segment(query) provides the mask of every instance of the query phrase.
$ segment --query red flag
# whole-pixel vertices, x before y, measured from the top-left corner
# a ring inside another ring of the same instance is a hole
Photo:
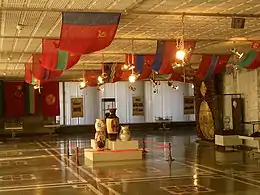
[[[55,78],[61,75],[63,71],[55,71],[49,70],[42,66],[42,54],[33,54],[32,74],[34,78],[35,78],[41,81],[42,84],[42,81],[47,81],[53,78]]]
[[[230,55],[216,55],[206,54],[202,56],[202,58],[201,62],[199,66],[199,69],[196,74],[197,77],[201,78],[206,77],[204,78],[209,78],[214,75],[220,73],[225,67],[228,62]]]
[[[59,50],[59,46],[60,40],[58,39],[43,39],[42,42],[42,66],[50,70],[66,70],[74,66],[79,60],[81,56],[82,55],[73,54],[66,51],[63,51]]]
[[[162,63],[159,72],[161,74],[171,74],[172,72],[172,65],[176,62],[176,57],[177,45],[176,41],[165,41],[164,44],[164,50],[162,59]],[[190,40],[192,41],[185,41],[184,44],[184,49],[188,51],[189,51],[185,59],[186,64],[187,62],[189,63],[191,59],[192,55],[192,51],[194,50],[196,45],[196,41]]]
[[[42,115],[45,117],[50,117],[59,116],[60,114],[60,110],[59,91],[59,82],[56,82],[53,81],[45,83],[41,86],[43,87],[41,91],[41,99],[42,111]]]
[[[101,50],[105,48],[110,45],[114,38],[117,29],[121,14],[117,13],[101,13],[95,12],[97,13],[77,12],[63,12],[62,15],[62,24],[59,49],[62,50],[77,54],[86,54]]]
[[[108,81],[109,83],[113,83],[121,80],[121,75],[122,77],[123,72],[121,68],[123,65],[123,63],[105,63],[104,66],[104,70],[108,77]]]
[[[32,81],[32,74],[31,70],[32,66],[32,63],[26,63],[25,66],[25,78],[24,79],[26,83],[30,84]]]
[[[99,70],[85,70],[84,73],[84,79],[87,83],[88,86],[93,87],[98,85],[97,82],[98,76],[99,76],[103,73]]]
[[[135,67],[134,72],[140,74],[140,75],[138,78],[138,80],[146,79],[150,76],[152,71],[151,67],[153,63],[155,55],[154,54],[140,55],[134,55],[134,57],[132,57],[132,54],[125,54],[125,64],[130,65],[128,64],[133,64]],[[122,73],[121,80],[128,80],[128,77],[131,75],[132,71],[130,70]]]
[[[25,100],[25,93],[24,95],[25,89],[25,83],[23,82],[4,82],[4,98],[5,114],[4,114],[6,118],[18,118],[23,117],[26,115]]]

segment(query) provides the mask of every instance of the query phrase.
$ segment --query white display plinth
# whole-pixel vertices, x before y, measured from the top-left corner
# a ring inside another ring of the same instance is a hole
[[[84,157],[94,162],[98,162],[113,161],[133,160],[138,160],[142,159],[142,151],[140,150],[128,150],[114,151],[108,150],[102,151],[98,151],[91,149],[84,149]]]
[[[241,138],[240,140],[238,135],[215,135],[215,145],[224,146],[224,147],[229,146],[236,146],[241,145],[243,144]]]
[[[138,140],[122,141],[121,140],[111,141],[107,139],[106,142],[105,149],[116,150],[135,150],[139,149],[139,144]],[[91,139],[91,147],[92,149],[96,149],[95,140],[93,139]]]
[[[123,141],[119,140],[113,141],[108,140],[107,144],[107,148],[111,150],[135,150],[139,149],[139,142],[137,140]]]
[[[244,146],[245,144],[245,146],[257,148],[257,152],[260,152],[260,137],[256,137],[244,136],[240,136],[238,137],[242,140],[240,141],[245,140]]]

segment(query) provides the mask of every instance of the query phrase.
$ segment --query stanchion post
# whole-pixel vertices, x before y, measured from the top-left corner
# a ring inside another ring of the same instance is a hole
[[[76,150],[76,163],[78,167],[79,165],[79,149],[77,145]]]
[[[67,146],[66,148],[67,152],[66,150],[67,153],[68,158],[70,156],[69,147],[69,141],[67,139],[67,145],[66,143]]]
[[[142,142],[143,146],[142,153],[144,157],[146,153],[148,153],[145,148],[146,148],[145,139],[143,137]]]
[[[168,150],[169,148],[167,161],[171,162],[175,160],[173,159],[172,154],[172,147],[170,142],[169,141]]]

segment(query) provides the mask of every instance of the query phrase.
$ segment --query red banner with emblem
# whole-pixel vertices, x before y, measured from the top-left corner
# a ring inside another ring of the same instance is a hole
[[[47,82],[42,85],[41,94],[42,115],[42,116],[46,117],[50,117],[59,116],[60,114],[60,110],[59,91],[59,82],[52,81],[48,82]]]
[[[59,49],[61,50],[68,51],[75,54],[86,54],[101,50],[109,46],[113,40],[116,33],[120,18],[121,14],[119,13],[114,13],[86,12],[63,12],[62,15],[62,24]]]
[[[18,118],[23,117],[26,115],[25,100],[25,83],[23,82],[4,82],[4,114],[5,118]]]

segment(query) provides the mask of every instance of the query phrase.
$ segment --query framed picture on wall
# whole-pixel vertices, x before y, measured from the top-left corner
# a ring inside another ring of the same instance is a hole
[[[139,96],[135,96],[135,98],[133,95],[132,99],[133,105],[133,112],[132,112],[133,114],[131,115],[136,116],[144,116],[144,105],[143,98]]]
[[[194,96],[184,96],[184,114],[186,115],[191,114],[195,114],[195,105]]]
[[[71,98],[71,117],[74,118],[83,117],[83,98],[79,97],[77,98]]]

